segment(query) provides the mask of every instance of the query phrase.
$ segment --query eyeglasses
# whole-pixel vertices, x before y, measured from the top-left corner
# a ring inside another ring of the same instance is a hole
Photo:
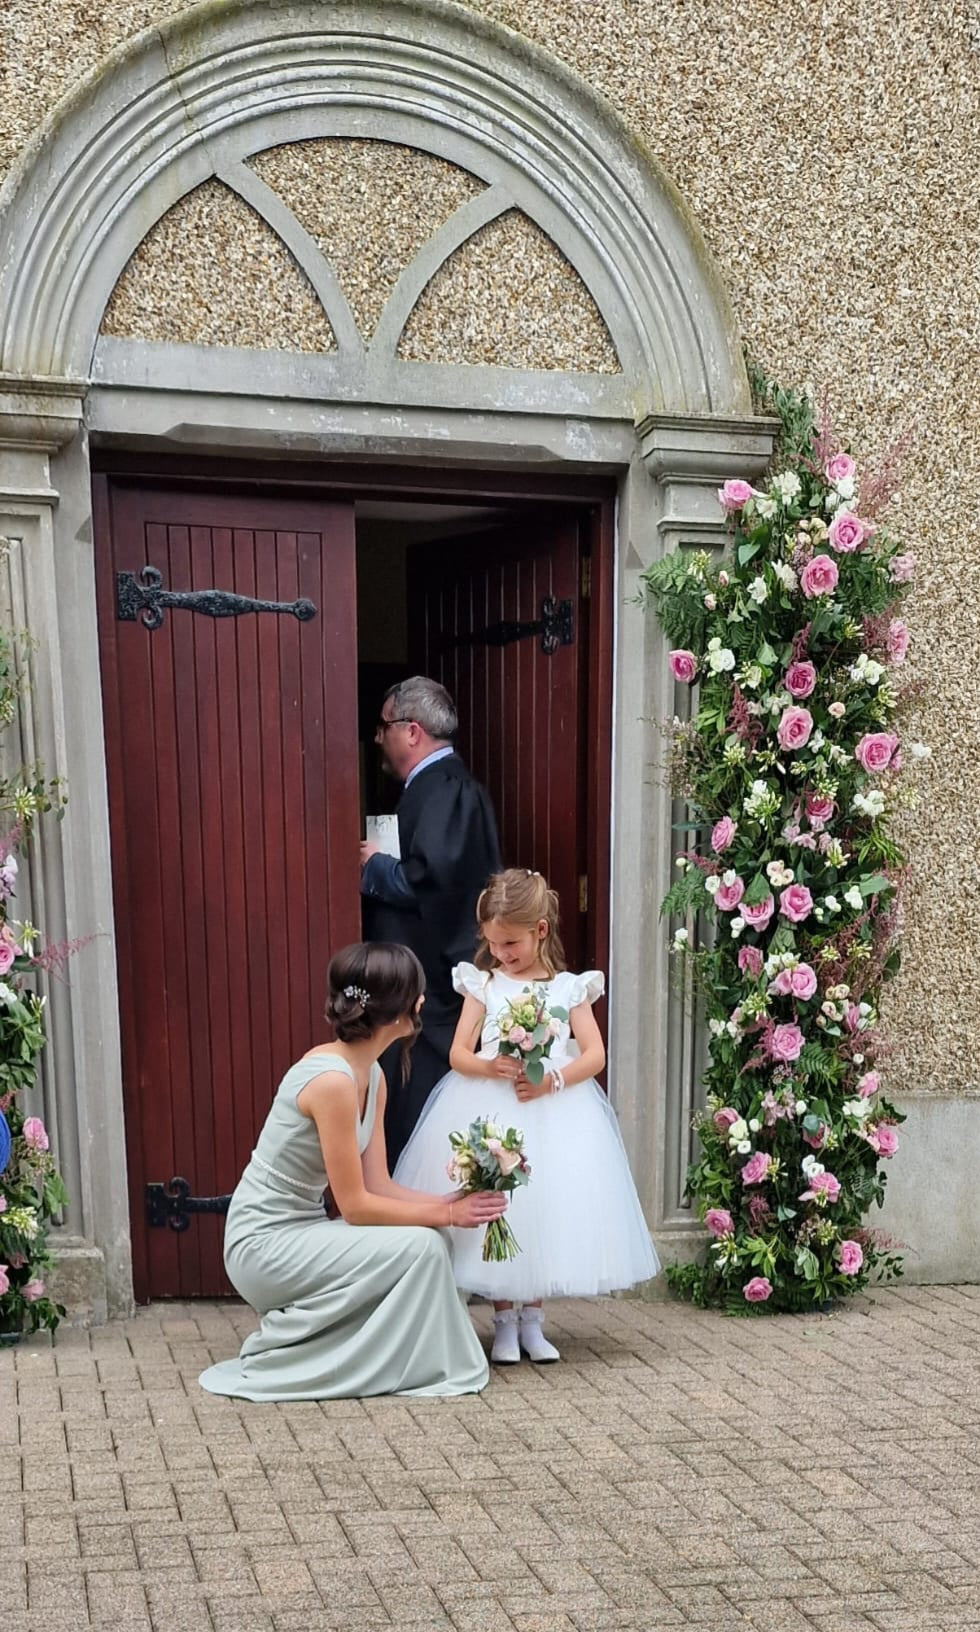
[[[392,725],[404,723],[413,723],[410,719],[398,718],[387,719],[382,716],[378,721],[377,732],[383,735]]]

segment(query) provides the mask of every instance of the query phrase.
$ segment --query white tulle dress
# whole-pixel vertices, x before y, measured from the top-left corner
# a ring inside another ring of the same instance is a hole
[[[524,1149],[531,1168],[530,1183],[512,1194],[507,1216],[521,1250],[512,1262],[483,1263],[483,1230],[451,1230],[454,1276],[460,1289],[496,1300],[520,1302],[558,1296],[591,1296],[629,1287],[654,1277],[660,1268],[634,1186],[614,1111],[594,1079],[521,1104],[512,1085],[503,1079],[465,1077],[451,1070],[435,1088],[394,1172],[397,1183],[436,1194],[445,1189],[450,1132],[466,1130],[475,1118],[484,1116],[524,1132]],[[518,996],[529,982],[461,963],[453,971],[455,990],[476,998],[487,1009],[479,1051],[491,1059],[497,1055],[498,1016],[508,1001]],[[605,989],[602,973],[591,971],[579,975],[567,971],[533,985],[545,988],[552,1003],[570,1011],[583,1002],[595,1002]],[[561,1022],[549,1059],[559,1069],[579,1055],[568,1022]]]

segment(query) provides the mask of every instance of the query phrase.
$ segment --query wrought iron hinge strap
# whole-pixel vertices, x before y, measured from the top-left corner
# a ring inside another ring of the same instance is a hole
[[[162,626],[164,608],[185,609],[215,618],[237,617],[247,614],[266,612],[293,616],[300,622],[310,621],[316,614],[316,606],[309,599],[301,598],[291,602],[276,602],[248,597],[224,590],[177,591],[162,588],[162,575],[158,568],[147,565],[137,575],[131,572],[117,573],[117,620],[122,621],[141,621],[145,627],[152,630]]]
[[[570,599],[558,601],[554,596],[542,599],[540,616],[537,620],[524,622],[505,620],[495,623],[482,630],[460,637],[456,645],[484,645],[502,647],[539,634],[541,650],[547,656],[553,656],[560,647],[574,644],[573,604]]]
[[[154,1183],[147,1184],[145,1193],[147,1225],[152,1228],[169,1228],[179,1234],[190,1227],[191,1215],[196,1213],[223,1215],[227,1213],[231,1199],[231,1194],[211,1197],[194,1197],[190,1195],[190,1186],[183,1177],[172,1177],[168,1184]]]

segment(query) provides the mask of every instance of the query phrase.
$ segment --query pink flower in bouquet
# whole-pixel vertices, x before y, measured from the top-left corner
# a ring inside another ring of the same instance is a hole
[[[0,976],[5,976],[11,968],[15,959],[15,948],[8,942],[3,939],[0,943]]]
[[[725,1209],[713,1208],[707,1211],[704,1220],[706,1227],[713,1237],[718,1238],[731,1233],[733,1228],[733,1222],[730,1212]]]
[[[870,1098],[878,1091],[880,1080],[878,1072],[873,1070],[864,1074],[858,1081],[856,1087],[858,1096],[862,1098]]]
[[[836,700],[828,706],[828,712],[833,718],[838,719],[842,718],[846,712],[846,705],[838,700]]]
[[[793,884],[786,887],[780,894],[780,914],[791,922],[796,923],[804,921],[812,911],[813,902],[810,890],[805,885]]]
[[[745,889],[744,881],[737,876],[732,883],[720,885],[714,896],[715,905],[718,910],[725,912],[734,911],[735,907],[741,902]]]
[[[26,1257],[20,1253],[13,1253],[9,1255],[8,1268],[16,1270],[23,1268],[27,1261]]]
[[[817,977],[811,966],[805,963],[801,963],[794,968],[781,970],[773,982],[771,990],[778,995],[795,997],[800,1000],[807,1000],[813,996],[817,989]]]
[[[9,1291],[10,1282],[9,1284],[8,1266],[0,1263],[0,1297]]]
[[[508,1042],[518,1046],[526,1039],[527,1035],[526,1029],[519,1025],[514,1025],[507,1033],[507,1038]]]
[[[834,801],[829,797],[813,792],[808,792],[805,801],[805,810],[807,818],[813,828],[818,831],[832,818],[834,810]]]
[[[744,1185],[753,1185],[763,1183],[769,1174],[770,1158],[764,1151],[756,1151],[743,1166],[741,1170],[741,1178]]]
[[[890,563],[889,574],[892,581],[898,583],[906,583],[912,581],[916,568],[916,559],[914,554],[909,553],[895,556]]]
[[[762,971],[763,960],[761,950],[756,947],[744,946],[739,949],[738,958],[738,965],[740,972],[750,974],[753,979],[758,979]]]
[[[747,1282],[743,1289],[743,1296],[747,1302],[760,1302],[768,1300],[772,1292],[772,1285],[767,1277],[756,1276]]]
[[[668,660],[671,673],[674,679],[682,683],[692,683],[696,677],[697,669],[697,661],[693,653],[685,649],[677,649],[670,652]]]
[[[887,637],[887,648],[889,660],[893,665],[901,665],[905,660],[909,643],[909,631],[903,620],[898,618],[890,620]]]
[[[829,543],[840,553],[851,553],[859,549],[873,530],[869,525],[858,517],[846,511],[836,513],[829,530]]]
[[[799,1200],[825,1200],[830,1203],[834,1203],[838,1200],[840,1193],[840,1183],[834,1175],[828,1172],[814,1174],[810,1180],[809,1188],[800,1195]]]
[[[748,926],[757,931],[762,932],[767,928],[775,910],[774,898],[770,894],[763,902],[752,906],[741,903],[741,915]]]
[[[809,711],[797,706],[791,706],[784,711],[777,729],[777,737],[781,747],[788,752],[796,751],[804,747],[809,740],[813,727],[813,718]]]
[[[0,1195],[0,1214],[7,1210],[7,1202],[6,1197]]]
[[[859,1028],[861,1018],[859,1006],[853,1003],[849,1003],[845,1007],[843,1016],[845,1027],[849,1034],[853,1036]]]
[[[827,459],[824,466],[824,474],[829,482],[834,483],[846,480],[855,474],[855,464],[853,459],[848,453],[840,452]]]
[[[890,1158],[897,1152],[898,1146],[897,1132],[892,1124],[881,1122],[865,1130],[865,1137],[867,1141],[878,1154],[884,1158]]]
[[[796,1023],[783,1023],[773,1028],[769,1042],[769,1051],[773,1059],[783,1062],[791,1062],[798,1058],[802,1050],[804,1042],[803,1033]]]
[[[898,738],[894,733],[882,732],[878,733],[866,733],[859,742],[855,750],[855,757],[865,771],[872,774],[886,770],[892,762],[898,748]]]
[[[37,1301],[45,1295],[45,1283],[43,1279],[35,1278],[26,1283],[21,1290],[23,1296],[26,1301],[31,1302]]]
[[[815,1133],[803,1132],[802,1137],[804,1142],[810,1146],[813,1150],[819,1150],[823,1148],[826,1142],[828,1130],[824,1123],[820,1123]]]
[[[716,823],[712,829],[710,843],[713,850],[720,854],[730,846],[736,834],[737,826],[734,820],[729,816],[725,816]]]
[[[502,1175],[507,1177],[521,1164],[521,1152],[516,1150],[508,1150],[498,1139],[490,1138],[487,1142],[487,1149],[497,1160]]]
[[[784,686],[791,696],[797,699],[803,699],[811,695],[816,685],[816,670],[814,664],[808,661],[799,661],[790,664],[784,676]]]
[[[806,598],[813,598],[832,593],[837,585],[839,577],[838,569],[832,558],[824,554],[816,555],[804,568],[800,576],[801,589]]]
[[[23,1122],[22,1135],[29,1149],[38,1153],[46,1152],[49,1148],[49,1139],[43,1121],[36,1117],[29,1117]]]
[[[739,1119],[738,1112],[729,1107],[724,1107],[714,1113],[713,1122],[720,1132],[725,1132]]]
[[[755,491],[748,482],[740,479],[728,479],[718,491],[719,501],[726,512],[730,513],[740,509],[755,495]]]
[[[861,1269],[864,1259],[862,1249],[858,1242],[849,1239],[841,1242],[838,1248],[837,1254],[841,1272],[846,1275],[854,1275]]]

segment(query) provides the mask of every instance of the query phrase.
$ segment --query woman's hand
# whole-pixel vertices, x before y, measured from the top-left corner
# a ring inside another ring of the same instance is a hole
[[[523,1103],[550,1095],[553,1090],[553,1081],[551,1073],[546,1072],[540,1084],[533,1084],[523,1073],[515,1083],[515,1092],[519,1102]]]
[[[486,1075],[507,1080],[516,1084],[523,1076],[524,1068],[523,1061],[517,1057],[505,1055],[498,1055],[494,1059],[486,1061]]]
[[[473,1228],[487,1224],[503,1215],[507,1205],[507,1199],[505,1194],[498,1192],[472,1192],[451,1203],[451,1223],[454,1228]]]

